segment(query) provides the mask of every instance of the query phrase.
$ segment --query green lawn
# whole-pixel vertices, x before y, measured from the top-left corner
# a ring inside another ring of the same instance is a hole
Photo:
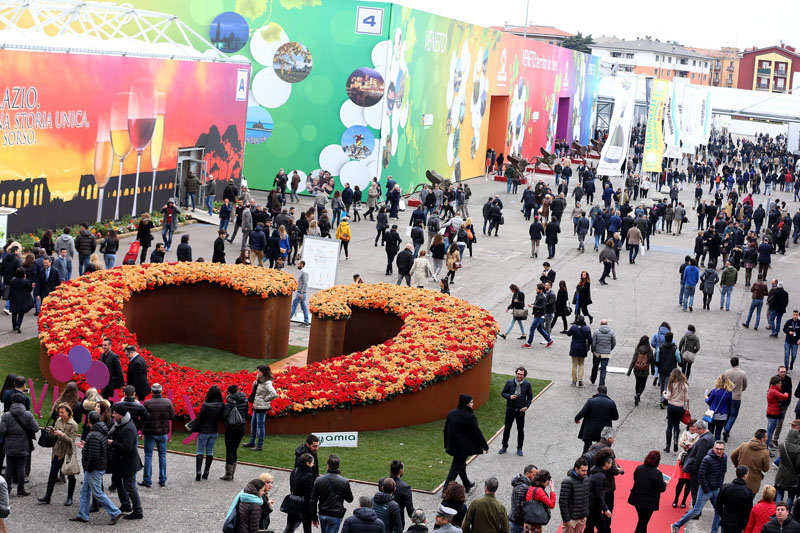
[[[174,344],[160,344],[147,347],[154,355],[166,361],[188,367],[213,371],[236,372],[243,369],[253,369],[259,364],[272,364],[278,359],[256,360],[243,357],[229,352],[201,346],[190,346]],[[306,347],[289,345],[288,356],[307,349]]]
[[[442,441],[444,420],[400,429],[359,433],[359,448],[322,448],[319,455],[321,461],[330,453],[336,453],[341,457],[343,474],[350,478],[374,482],[387,474],[389,465],[393,459],[403,459],[407,466],[404,478],[412,487],[423,490],[432,490],[443,481],[449,469],[450,458],[444,451]],[[38,339],[30,339],[0,349],[0,376],[3,380],[8,373],[22,374],[33,379],[39,395],[44,381],[38,366],[39,348]],[[197,368],[227,370],[242,368],[241,357],[225,352],[192,346],[188,348],[174,345],[153,346],[153,353],[172,361],[187,365],[193,361],[205,363]],[[293,450],[304,441],[306,435],[268,435],[262,453],[240,447],[239,461],[292,469],[294,458]],[[500,394],[505,381],[512,376],[492,374],[490,399],[476,411],[482,431],[488,440],[504,423],[505,403]],[[182,440],[188,437],[188,433],[175,431],[172,435],[172,442],[167,446],[170,450],[195,453],[194,443],[184,447]],[[225,457],[224,440],[221,434],[215,446],[215,457]],[[532,380],[534,397],[550,382],[543,380]],[[52,393],[48,393],[42,413],[50,413]],[[216,462],[215,471],[222,473],[222,464]],[[290,346],[290,354],[302,348]],[[234,360],[239,362],[239,367],[223,366],[234,364]]]

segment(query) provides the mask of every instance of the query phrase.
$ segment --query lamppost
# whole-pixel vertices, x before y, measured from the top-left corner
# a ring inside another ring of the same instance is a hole
[[[524,24],[524,38],[527,38],[528,18],[529,12],[529,6],[530,0],[526,0],[526,12]]]

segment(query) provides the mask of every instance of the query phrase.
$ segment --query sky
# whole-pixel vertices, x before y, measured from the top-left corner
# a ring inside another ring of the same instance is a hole
[[[680,45],[717,49],[724,46],[746,48],[778,45],[781,40],[800,49],[800,37],[794,32],[792,23],[800,19],[800,3],[796,0],[763,0],[757,4],[740,0],[719,1],[697,0],[674,0],[664,3],[652,3],[653,10],[647,7],[647,3],[633,0],[572,0],[560,4],[533,0],[394,0],[398,4],[484,26],[501,26],[506,22],[512,25],[524,25],[526,1],[530,3],[528,18],[530,24],[553,26],[572,33],[612,36],[628,40],[649,36],[665,41],[676,40]]]

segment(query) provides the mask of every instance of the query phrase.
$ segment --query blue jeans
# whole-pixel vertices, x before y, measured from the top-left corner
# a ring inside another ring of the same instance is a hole
[[[293,202],[299,202],[299,197],[297,193],[297,189],[293,187],[290,191],[290,201]]]
[[[171,249],[172,239],[173,241],[174,230],[165,227],[162,231],[162,239],[167,250]]]
[[[767,418],[767,428],[766,426],[767,433],[767,447],[769,447],[775,430],[780,419],[778,418]]]
[[[732,404],[730,410],[728,419],[724,427],[723,431],[729,434],[738,416],[741,404],[741,400],[732,400]]]
[[[632,244],[628,246],[630,247],[629,254],[629,259],[631,262],[635,261],[636,257],[638,256],[639,250],[639,245],[636,245]]]
[[[328,516],[320,514],[319,517],[319,524],[321,533],[338,533],[341,523],[343,519],[341,518]]]
[[[510,526],[510,533],[524,533],[524,529],[523,526],[518,525],[512,522],[509,522]]]
[[[776,501],[784,501],[787,503],[787,507],[791,515],[791,511],[796,495],[796,488],[785,489],[777,489]],[[784,500],[784,493],[787,496]]]
[[[760,321],[760,316],[763,305],[763,299],[752,299],[747,319],[745,325],[749,326],[752,315],[755,309],[756,315],[755,328],[757,329],[759,325]]]
[[[728,311],[730,307],[731,295],[732,297],[733,286],[728,286],[724,285],[721,287],[720,300],[720,310],[724,306]],[[727,303],[726,300],[726,295],[727,297]]]
[[[685,292],[685,285],[682,281],[680,284],[679,299],[679,305],[683,305],[684,298]]]
[[[530,328],[530,332],[527,340],[528,344],[532,344],[536,329],[543,336],[546,341],[551,342],[551,337],[544,328],[544,317],[534,317],[532,324]]]
[[[507,193],[511,193],[512,184],[512,180],[511,178],[507,178],[506,180],[507,186]],[[557,178],[556,180],[556,184],[558,182]]]
[[[689,307],[693,307],[693,304],[696,287],[694,286],[686,286],[684,290],[684,294],[683,309],[685,310]]]
[[[250,443],[254,444],[258,438],[258,447],[262,447],[265,436],[265,422],[267,411],[253,411],[253,414],[251,422],[251,428]]]
[[[304,315],[304,323],[307,324],[309,323],[309,313],[306,300],[306,296],[304,293],[303,298],[300,298],[300,293],[296,292],[292,303],[290,317],[293,317],[299,303]]]
[[[86,269],[86,265],[88,265],[91,256],[90,255],[86,256],[83,256],[79,255],[79,276],[84,274],[82,273],[84,273]]]
[[[185,197],[184,204],[185,207],[188,207],[189,203],[189,199],[191,199],[192,210],[193,209],[195,208],[195,203],[196,193],[191,193],[187,192]]]
[[[521,335],[525,335],[526,333],[524,330],[524,325],[522,320],[518,319],[513,319],[512,317],[512,320],[507,329],[505,333],[506,337],[511,331],[515,323],[519,325],[521,331]]]
[[[165,485],[167,478],[167,467],[166,463],[167,459],[166,453],[167,447],[167,435],[144,435],[144,466],[142,483],[148,486],[152,484],[152,465],[153,451],[154,445],[157,449],[159,464],[159,473],[158,484]]]
[[[67,256],[67,262],[66,260],[67,273],[67,280],[70,280],[72,275],[73,266],[73,262],[72,257]]]
[[[708,501],[711,501],[713,507],[716,510],[716,505],[719,489],[714,489],[709,492],[705,492],[702,487],[698,487],[697,500],[692,508],[679,520],[674,524],[680,528],[687,522],[695,516],[701,513],[704,507]],[[717,533],[720,518],[716,511],[712,523],[711,533]]]
[[[213,215],[213,206],[215,195],[208,195],[205,200],[205,204],[208,209],[208,215],[211,216]]]
[[[97,470],[90,472],[84,472],[84,478],[81,486],[80,495],[80,501],[78,517],[89,520],[89,512],[92,496],[108,513],[113,518],[122,513],[119,509],[108,497],[101,488],[102,479],[105,472],[101,470]]]
[[[599,234],[597,230],[595,230],[595,232],[594,236],[595,242],[594,249],[597,250],[598,248],[599,243],[601,235]]]
[[[114,268],[116,260],[116,254],[104,254],[104,258],[105,268],[108,269]]]
[[[784,361],[784,365],[788,370],[790,366],[793,366],[797,357],[798,349],[798,345],[784,342],[784,350],[785,354]]]
[[[602,358],[593,356],[593,363],[591,372],[590,376],[592,384],[597,379],[598,369],[600,376],[599,385],[605,385],[605,381],[607,372],[607,367],[610,360],[609,358]]]
[[[230,220],[230,218],[226,218],[224,219],[220,219],[219,225],[219,229],[225,231],[227,235],[227,231]]]
[[[199,455],[213,456],[214,445],[218,437],[218,433],[198,433],[197,442],[197,449],[196,454]]]
[[[783,313],[778,313],[774,310],[770,310],[768,316],[768,322],[773,335],[778,335],[780,331]]]

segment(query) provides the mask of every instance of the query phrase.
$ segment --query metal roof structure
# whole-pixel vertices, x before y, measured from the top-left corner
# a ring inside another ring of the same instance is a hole
[[[683,46],[670,43],[641,39],[628,41],[624,40],[620,40],[608,42],[596,42],[589,47],[594,48],[599,48],[613,50],[623,50],[655,53],[707,60],[709,57],[692,51]]]
[[[228,57],[215,48],[211,43],[174,15],[139,9],[128,6],[104,4],[79,0],[0,0],[0,49],[32,50],[71,53],[85,53],[200,61],[212,61],[242,63],[248,61],[241,57]]]

